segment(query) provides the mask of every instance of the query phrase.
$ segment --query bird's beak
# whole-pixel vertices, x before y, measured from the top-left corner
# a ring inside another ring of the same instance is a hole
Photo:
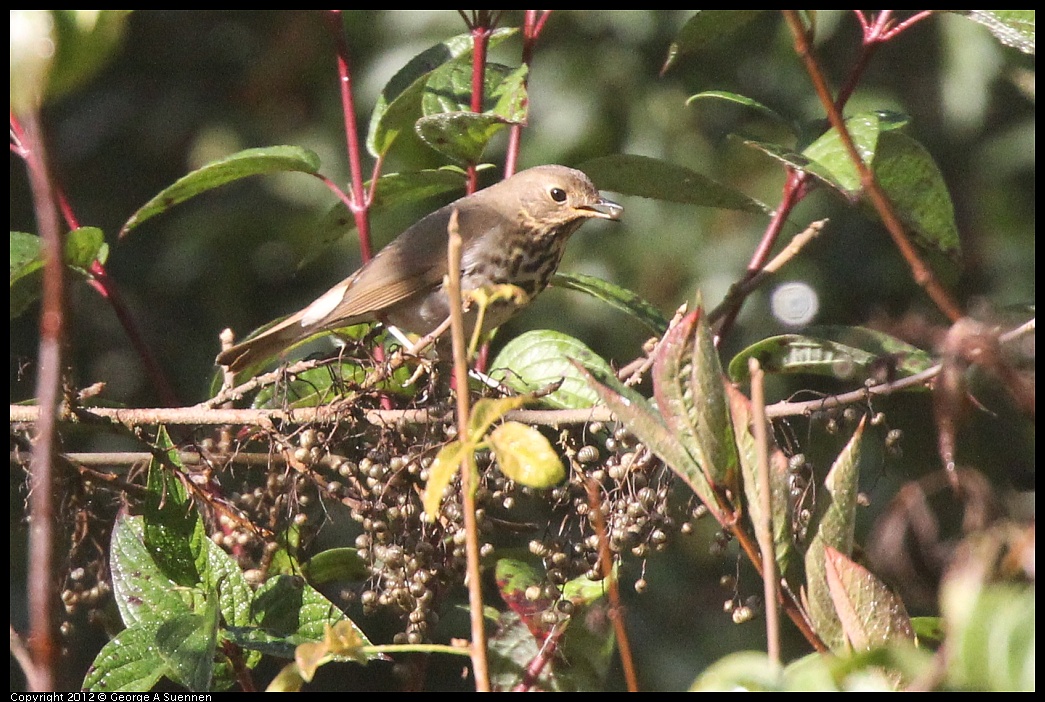
[[[618,220],[623,212],[623,207],[618,204],[604,198],[600,198],[592,204],[577,208],[585,212],[586,216],[611,220]]]

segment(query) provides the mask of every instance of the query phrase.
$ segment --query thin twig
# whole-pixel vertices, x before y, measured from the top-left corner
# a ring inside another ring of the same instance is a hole
[[[482,597],[478,530],[473,479],[476,472],[473,451],[465,451],[461,469],[462,500],[466,538],[465,544],[467,565],[466,585],[468,590],[471,627],[471,656],[477,692],[490,692],[489,672],[487,658],[487,644]],[[458,213],[454,209],[448,225],[448,271],[446,287],[450,308],[451,330],[458,415],[458,436],[468,437],[469,401],[467,364],[460,278],[461,252],[461,237],[458,224]]]
[[[767,640],[767,651],[770,661],[776,666],[780,666],[780,635],[776,557],[771,525],[772,511],[767,421],[765,415],[764,373],[757,359],[751,358],[749,362],[751,381],[751,398],[753,430],[757,453],[758,480],[761,504],[759,519],[755,525],[762,558]]]

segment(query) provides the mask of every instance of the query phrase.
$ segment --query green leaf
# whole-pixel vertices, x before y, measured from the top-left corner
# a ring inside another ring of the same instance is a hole
[[[54,22],[56,51],[47,86],[47,96],[50,101],[88,82],[105,66],[118,51],[130,11],[126,10],[51,10]]]
[[[340,547],[325,550],[317,554],[303,565],[303,572],[310,582],[321,585],[337,581],[348,580],[357,581],[364,580],[370,575],[367,565],[359,556],[356,548]]]
[[[244,150],[205,165],[181,178],[172,185],[162,191],[135,212],[124,225],[120,233],[121,238],[145,221],[195,196],[228,183],[251,176],[276,172],[300,172],[314,174],[318,172],[320,165],[319,157],[311,151],[295,146],[282,145]]]
[[[143,512],[144,522],[144,543],[160,569],[178,585],[192,587],[204,582],[207,571],[206,533],[201,519],[182,481],[185,476],[176,476],[171,471],[181,469],[180,459],[164,428],[160,427],[157,438],[158,449],[166,452],[166,463],[154,458],[149,467],[146,498]]]
[[[38,299],[41,293],[43,260],[41,254],[41,239],[35,235],[22,232],[12,231],[10,237],[10,320],[14,319],[21,315],[30,305]]]
[[[124,624],[129,627],[139,624],[150,624],[154,630],[158,623],[176,613],[185,613],[191,611],[182,590],[161,571],[143,541],[144,521],[141,517],[124,515],[117,516],[110,542],[110,566],[114,599]]]
[[[510,123],[504,118],[493,114],[464,111],[435,114],[420,118],[416,123],[416,131],[425,144],[444,155],[462,164],[478,162],[491,139]]]
[[[231,626],[246,626],[253,622],[251,609],[254,593],[237,562],[219,546],[207,538],[206,545],[208,564],[205,571],[208,581],[203,584],[208,591],[216,592],[219,610],[224,623]]]
[[[98,693],[145,692],[151,689],[169,670],[165,661],[157,652],[155,644],[156,623],[136,624],[128,627],[104,645],[94,660],[81,686],[85,691]]]
[[[873,165],[876,177],[904,224],[910,228],[915,238],[923,247],[939,251],[953,257],[960,253],[960,243],[955,220],[953,203],[941,173],[930,153],[917,141],[900,132],[888,132],[881,134]]]
[[[934,360],[930,354],[882,332],[861,327],[824,326],[809,328],[805,333],[780,335],[761,340],[738,353],[729,363],[729,377],[736,382],[746,381],[749,377],[748,360],[753,357],[758,359],[764,372],[783,374],[813,374],[862,383],[867,378],[892,380],[917,374],[933,366]]]
[[[426,117],[444,113],[459,112],[471,112],[473,67],[470,61],[457,60],[445,64],[431,73],[426,82],[422,97],[422,114]],[[514,69],[498,63],[487,63],[484,78],[484,103],[481,112],[497,115],[508,121],[521,122],[526,118],[526,104],[525,81],[528,69],[525,65]]]
[[[210,690],[214,667],[214,658],[217,646],[218,608],[209,603],[202,614],[180,614],[170,617],[157,628],[155,638],[157,652],[166,663],[172,679],[195,693]]]
[[[658,336],[662,335],[667,329],[668,321],[658,309],[637,294],[631,291],[597,277],[580,274],[569,274],[559,273],[552,277],[551,284],[557,287],[583,292],[596,298],[623,312],[642,323]]]
[[[454,441],[442,447],[428,468],[428,479],[426,483],[423,498],[424,511],[429,521],[433,521],[438,515],[444,491],[456,475],[464,458],[466,449],[460,441]],[[470,443],[467,450],[471,450]]]
[[[15,318],[40,297],[41,292],[43,261],[40,237],[32,234],[12,231],[10,235],[10,271],[11,319]],[[108,246],[100,229],[93,227],[82,227],[66,233],[63,245],[64,264],[81,275],[88,276],[91,264],[96,260],[104,263],[108,256]]]
[[[546,438],[536,428],[517,422],[505,422],[494,429],[489,436],[489,444],[497,460],[499,469],[507,477],[525,486],[538,489],[549,488],[565,480],[565,470],[561,460]]]
[[[793,129],[790,122],[773,109],[749,97],[727,91],[711,90],[713,91],[703,91],[688,98],[685,104],[688,106],[699,100],[718,100],[733,103],[753,110],[768,117],[773,121]]]
[[[758,477],[758,447],[752,433],[751,401],[732,385],[727,383],[726,388],[740,465],[746,507],[752,525],[758,525],[763,518],[763,508],[760,484]],[[788,460],[776,445],[771,445],[769,456],[770,490],[770,531],[773,539],[775,556],[780,574],[786,574],[793,552],[792,522],[789,505]]]
[[[1035,10],[961,10],[953,12],[964,15],[988,28],[990,32],[1004,44],[1015,48],[1026,54],[1035,55]]]
[[[733,430],[725,395],[724,380],[711,332],[699,308],[688,315],[664,336],[657,351],[652,372],[655,399],[667,426],[701,467],[708,482],[716,491],[721,488],[731,490],[735,496],[739,477],[739,463]]]
[[[531,393],[557,382],[561,383],[555,391],[540,398],[541,403],[557,408],[584,408],[594,406],[599,397],[573,362],[574,360],[607,374],[613,373],[609,364],[579,340],[562,333],[550,330],[535,330],[524,333],[508,342],[490,365],[490,376],[521,393]]]
[[[270,578],[256,591],[253,604],[254,616],[259,625],[271,634],[276,634],[288,638],[289,648],[285,647],[279,650],[289,651],[288,658],[293,656],[293,646],[304,641],[323,641],[327,625],[331,627],[342,621],[349,622],[365,647],[373,645],[360,629],[333,603],[299,576],[282,575]],[[274,641],[248,633],[244,638],[244,646],[254,648],[249,642],[267,640],[267,646],[274,646]],[[382,654],[374,652],[367,654],[368,659],[382,658]]]
[[[950,628],[946,646],[949,682],[962,689],[987,691],[1034,691],[1036,667],[1035,646],[1036,633],[1035,618],[1036,597],[1033,584],[1019,584],[1006,582],[986,585],[967,598],[968,606],[965,611],[957,611],[950,602],[944,606],[945,619]]]
[[[855,650],[864,651],[897,642],[914,640],[914,633],[911,622],[901,599],[871,572],[832,547],[825,546],[825,568],[828,587],[835,610],[839,616],[844,636]]]
[[[849,155],[837,130],[831,128],[803,150],[802,155],[817,167],[807,169],[826,183],[851,196],[859,192],[862,186],[859,172]],[[846,127],[864,164],[870,164],[875,154],[880,131],[879,116],[873,112],[851,117],[845,120]]]
[[[844,652],[847,646],[841,620],[835,608],[828,582],[826,558],[829,547],[847,556],[852,555],[856,516],[856,502],[862,441],[865,425],[862,421],[845,447],[834,462],[824,482],[824,490],[818,492],[815,513],[809,528],[814,530],[805,558],[809,615],[815,631],[824,643],[834,652]]]
[[[373,370],[355,362],[345,361],[299,372],[284,383],[263,388],[254,398],[251,406],[258,409],[277,409],[321,406],[341,397],[364,382]],[[409,383],[413,368],[403,365],[392,372],[391,376],[375,384],[373,390],[408,397],[414,395],[415,387]],[[237,377],[250,377],[252,369],[247,369]],[[331,330],[323,335],[337,333]],[[316,340],[318,336],[306,341]]]
[[[472,69],[470,62],[452,61],[432,72],[426,83],[422,97],[422,116],[414,123],[417,134],[430,147],[463,164],[478,163],[491,138],[508,125],[525,121],[526,115],[525,66],[514,70],[506,66],[490,63],[486,67],[484,93],[486,103],[481,114],[471,111]]]
[[[662,74],[671,68],[681,56],[698,52],[718,43],[756,18],[763,11],[747,10],[699,10],[683,26],[676,39],[669,48],[668,54],[661,70]]]
[[[374,158],[382,158],[403,133],[413,133],[415,121],[422,116],[421,101],[428,77],[433,71],[448,62],[471,54],[474,44],[472,37],[468,34],[461,34],[429,48],[409,61],[385,86],[372,113],[367,138],[367,148]],[[512,27],[494,30],[489,39],[489,44],[491,48],[518,31]]]
[[[597,158],[586,162],[579,167],[602,189],[632,195],[680,203],[769,214],[772,208],[731,188],[687,168],[658,159],[642,156],[622,154]]]

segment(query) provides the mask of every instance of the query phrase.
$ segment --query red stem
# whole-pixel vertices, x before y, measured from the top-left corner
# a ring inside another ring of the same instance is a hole
[[[340,10],[330,10],[328,16],[336,46],[340,93],[343,107],[348,156],[351,178],[351,186],[349,194],[349,208],[355,220],[358,232],[362,261],[366,262],[372,257],[368,213],[369,203],[372,199],[372,193],[368,194],[364,191],[358,130],[355,121],[355,112],[351,86],[351,77],[348,48]],[[375,176],[372,183],[378,182]]]

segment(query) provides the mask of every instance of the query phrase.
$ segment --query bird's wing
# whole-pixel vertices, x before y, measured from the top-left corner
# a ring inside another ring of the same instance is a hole
[[[338,288],[344,286],[342,300],[325,316],[330,319],[349,318],[364,315],[377,315],[395,305],[439,285],[447,271],[446,249],[447,227],[451,210],[443,208],[420,220],[381,250],[373,259],[353,276],[327,293],[333,295]]]

